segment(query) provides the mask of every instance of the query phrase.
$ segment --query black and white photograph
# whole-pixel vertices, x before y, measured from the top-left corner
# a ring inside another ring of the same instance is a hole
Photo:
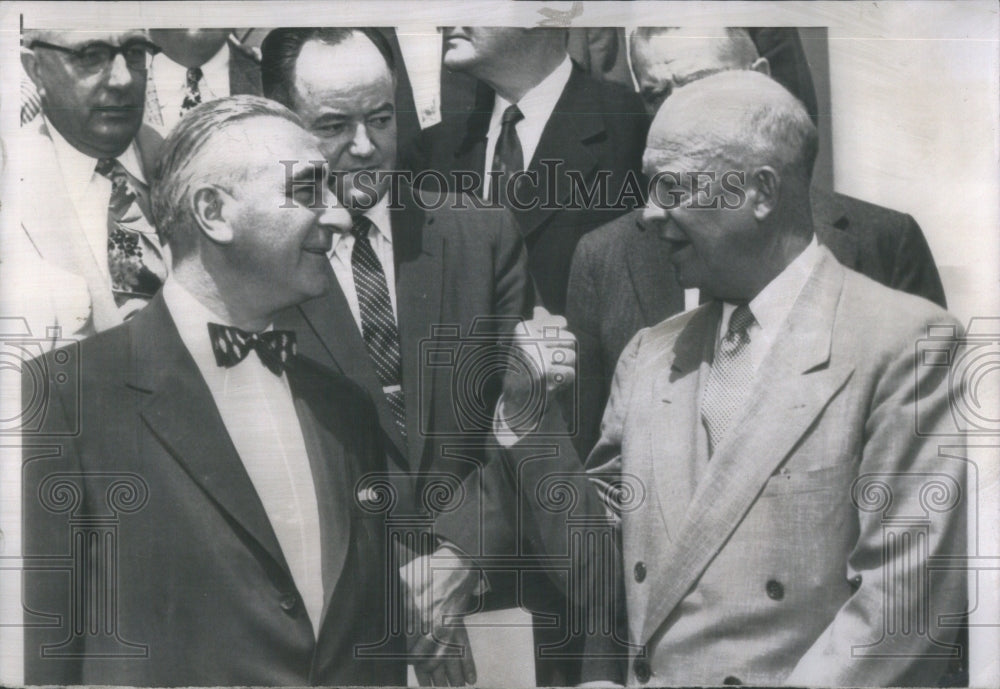
[[[190,2],[6,2],[0,9],[0,684],[7,686],[481,686],[493,689],[585,686],[998,687],[1000,674],[1000,6],[994,1],[640,1],[430,0]]]

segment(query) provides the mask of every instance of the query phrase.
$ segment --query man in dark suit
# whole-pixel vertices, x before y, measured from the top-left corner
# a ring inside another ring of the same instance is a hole
[[[259,60],[250,48],[243,45],[234,34],[232,29],[152,29],[150,33],[151,40],[163,50],[154,60],[150,70],[146,95],[146,121],[170,131],[184,114],[199,103],[226,96],[243,94],[258,95],[262,94]]]
[[[495,92],[490,109],[451,115],[444,113],[442,123],[423,131],[418,167],[439,171],[451,190],[472,192],[512,208],[528,249],[529,271],[537,289],[539,302],[553,313],[564,313],[570,261],[576,244],[585,233],[640,204],[644,190],[639,171],[648,119],[637,96],[623,85],[591,78],[567,55],[565,30],[473,27],[452,27],[445,29],[444,67],[473,75]],[[587,202],[581,195],[582,190],[597,188],[597,198]],[[439,184],[439,180],[427,177],[427,186]]]
[[[471,343],[485,349],[498,342],[498,328],[508,328],[531,313],[531,292],[526,273],[524,247],[508,213],[472,209],[468,200],[421,198],[415,190],[386,174],[395,168],[396,142],[392,52],[380,31],[369,29],[279,29],[272,30],[262,45],[264,94],[289,106],[319,138],[334,181],[354,218],[355,230],[336,234],[330,260],[330,290],[326,295],[281,314],[280,323],[299,332],[300,349],[351,378],[371,393],[387,437],[397,496],[396,513],[426,513],[420,493],[431,476],[463,477],[478,466],[500,390],[498,375],[485,377],[481,401],[452,392],[452,382],[462,373],[460,356],[453,365],[433,365],[427,352]],[[466,448],[455,457],[444,448],[462,439]]]
[[[399,660],[365,657],[361,647],[383,643],[387,636],[385,528],[359,480],[385,467],[375,408],[360,387],[294,352],[294,334],[269,328],[276,312],[326,290],[326,257],[333,231],[349,224],[349,216],[328,193],[318,145],[287,109],[257,96],[236,96],[200,106],[187,114],[167,142],[152,197],[157,221],[174,251],[173,273],[149,307],[124,324],[84,341],[79,348],[51,352],[36,368],[51,372],[41,436],[24,437],[25,677],[28,684],[96,684],[150,686],[225,685],[397,685],[405,682],[405,666]],[[283,160],[302,161],[289,181]]]
[[[635,333],[685,309],[684,293],[674,279],[667,246],[652,233],[642,231],[639,212],[621,217],[587,235],[577,248],[569,280],[567,318],[579,344],[578,412],[579,428],[577,447],[580,454],[587,454],[598,437],[600,422],[619,355]],[[921,230],[911,216],[813,186],[812,209],[817,238],[844,265],[890,287],[921,296],[945,307],[945,299],[937,268]],[[654,113],[675,88],[713,73],[729,69],[751,69],[768,74],[769,66],[743,29],[644,29],[635,31],[632,38],[632,61],[642,97],[650,112]]]

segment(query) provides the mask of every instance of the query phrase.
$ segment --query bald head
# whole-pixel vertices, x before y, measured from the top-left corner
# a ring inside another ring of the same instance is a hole
[[[651,116],[674,90],[695,80],[725,70],[753,70],[768,74],[769,66],[766,59],[761,58],[747,31],[741,28],[640,27],[631,34],[631,61],[642,98]]]
[[[677,90],[658,112],[650,128],[644,159],[646,169],[658,168],[672,160],[686,160],[696,165],[717,163],[745,170],[769,165],[782,174],[783,182],[808,184],[817,151],[817,132],[804,106],[782,86],[765,75],[752,71],[727,71],[705,77]]]
[[[809,243],[813,235],[809,193],[809,174],[816,151],[816,131],[803,106],[779,84],[754,71],[727,71],[700,79],[677,90],[660,109],[651,126],[644,156],[644,171],[652,181],[649,201],[643,215],[643,224],[667,241],[679,284],[685,287],[696,287],[717,298],[733,301],[749,301],[790,263]]]

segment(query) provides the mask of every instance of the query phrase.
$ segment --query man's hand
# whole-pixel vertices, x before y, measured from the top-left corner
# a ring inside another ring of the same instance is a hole
[[[515,351],[504,375],[502,416],[507,425],[514,431],[526,431],[538,424],[557,392],[572,385],[576,374],[576,337],[566,329],[567,323],[565,317],[552,315],[544,307],[535,307],[532,319],[523,322],[514,340]]]
[[[470,599],[479,581],[478,574],[461,554],[445,544],[432,554],[414,559],[399,569],[410,620],[415,622],[409,650],[410,658],[421,686],[462,686],[476,683],[476,673],[471,648],[464,625],[455,616],[469,610]]]

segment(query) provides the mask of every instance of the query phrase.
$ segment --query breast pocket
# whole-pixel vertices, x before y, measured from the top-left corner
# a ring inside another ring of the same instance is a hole
[[[794,468],[783,469],[773,475],[765,485],[761,497],[777,496],[801,493],[834,492],[847,495],[850,483],[856,474],[857,466],[856,462],[851,459],[847,459],[837,464],[824,468],[806,471],[798,471]]]

